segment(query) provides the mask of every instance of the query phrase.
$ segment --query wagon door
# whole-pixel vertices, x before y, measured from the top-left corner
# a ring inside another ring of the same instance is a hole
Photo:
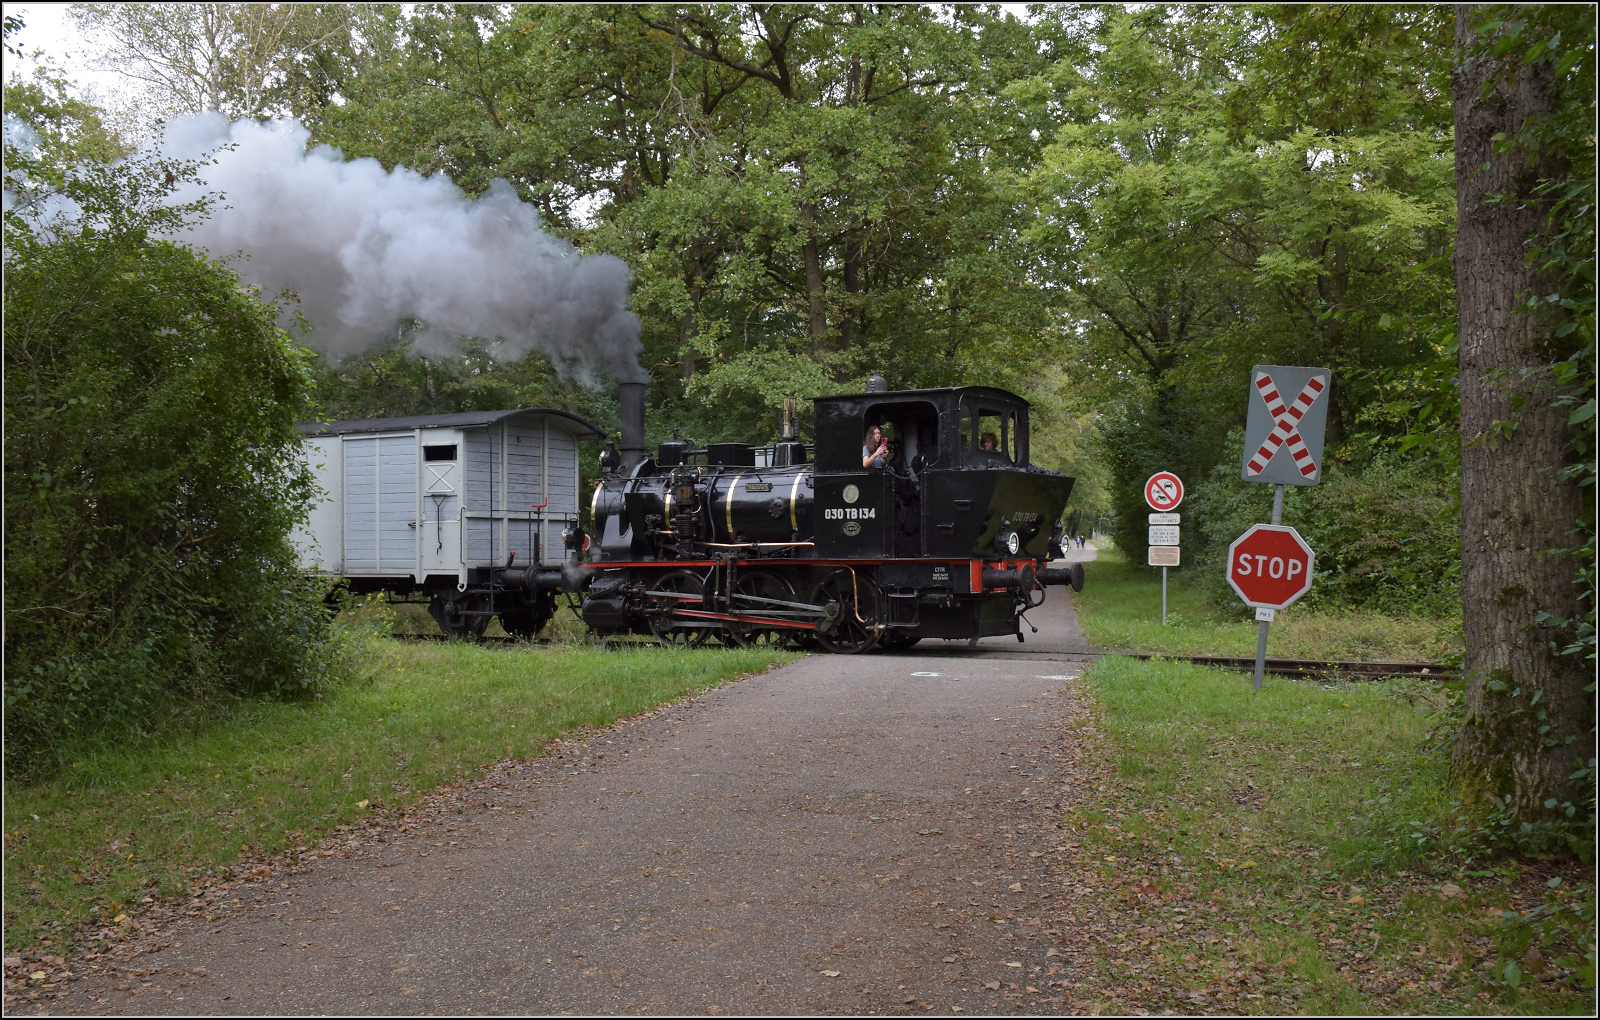
[[[414,575],[417,565],[417,471],[415,434],[349,437],[345,441],[345,572],[347,576]]]

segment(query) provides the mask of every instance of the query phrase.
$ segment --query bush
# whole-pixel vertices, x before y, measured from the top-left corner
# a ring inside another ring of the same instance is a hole
[[[151,732],[172,714],[219,695],[302,695],[322,682],[331,663],[319,590],[301,576],[286,536],[308,506],[312,480],[297,458],[310,378],[304,356],[275,324],[277,309],[244,291],[232,270],[160,237],[203,209],[164,204],[175,182],[193,179],[192,167],[148,156],[113,165],[53,163],[21,133],[23,146],[6,144],[5,289],[5,758],[8,768],[47,769],[54,749],[87,734],[110,736]]]
[[[1380,454],[1360,468],[1329,461],[1319,486],[1286,488],[1283,523],[1297,529],[1315,551],[1315,584],[1299,605],[1366,608],[1376,611],[1441,616],[1459,612],[1459,510],[1451,479],[1399,454]],[[1270,522],[1272,486],[1241,481],[1237,461],[1221,462],[1194,491],[1188,509],[1198,582],[1219,606],[1244,608],[1224,576],[1227,547],[1252,524]],[[1236,430],[1229,444],[1243,446]]]

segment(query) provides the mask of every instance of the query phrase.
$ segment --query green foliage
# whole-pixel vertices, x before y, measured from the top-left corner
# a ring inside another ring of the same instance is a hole
[[[1460,538],[1455,476],[1390,452],[1370,457],[1363,466],[1329,463],[1318,487],[1286,487],[1282,523],[1296,528],[1316,552],[1314,586],[1298,604],[1307,607],[1363,607],[1375,611],[1440,617],[1459,613]],[[1273,486],[1241,481],[1237,461],[1224,461],[1195,490],[1187,509],[1192,522],[1193,560],[1199,584],[1219,607],[1243,607],[1226,580],[1227,546],[1252,525],[1269,520]],[[1242,447],[1242,433],[1234,431],[1229,446]]]
[[[1031,28],[986,8],[859,7],[699,5],[485,7],[419,5],[356,52],[327,63],[330,87],[346,101],[311,105],[301,112],[319,141],[427,173],[441,170],[472,194],[502,176],[584,250],[616,253],[637,273],[633,309],[642,317],[646,367],[653,371],[652,427],[677,425],[701,440],[772,438],[782,398],[857,388],[870,371],[883,371],[897,387],[983,381],[1025,388],[1045,351],[1048,317],[1017,245],[1029,211],[1019,181],[1049,128],[1048,110],[1007,86],[1044,65]]]
[[[311,498],[311,479],[297,458],[310,378],[306,357],[274,324],[277,309],[240,290],[237,275],[159,236],[204,209],[166,204],[174,183],[193,179],[193,166],[144,155],[116,165],[60,162],[62,147],[6,145],[5,288],[5,751],[8,768],[47,769],[61,743],[83,736],[150,733],[173,715],[220,695],[301,695],[320,687],[335,667],[324,640],[326,620],[316,589],[300,576],[286,536]]]
[[[1454,204],[1448,87],[1449,23],[1437,9],[1284,7],[1176,8],[1156,6],[1056,12],[1066,32],[1082,42],[1040,79],[1056,95],[1063,121],[1032,177],[1040,214],[1029,233],[1071,327],[1064,337],[1070,357],[1106,393],[1111,409],[1103,426],[1120,546],[1137,559],[1144,551],[1142,483],[1157,469],[1175,470],[1192,485],[1238,452],[1226,436],[1245,416],[1249,366],[1258,363],[1326,365],[1335,371],[1328,420],[1328,449],[1340,455],[1360,422],[1389,436],[1398,425],[1382,416],[1363,417],[1376,395],[1364,376],[1437,362],[1447,343],[1439,324],[1454,321],[1450,257]]]

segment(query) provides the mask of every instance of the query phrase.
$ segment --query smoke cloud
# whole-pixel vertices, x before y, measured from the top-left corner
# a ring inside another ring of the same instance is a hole
[[[496,180],[484,195],[471,199],[441,174],[428,178],[401,166],[388,172],[373,158],[346,161],[338,150],[323,145],[307,151],[308,131],[296,122],[229,122],[221,114],[210,113],[167,123],[161,149],[169,155],[211,161],[202,168],[203,190],[222,195],[211,215],[179,238],[217,258],[244,252],[236,268],[269,297],[289,287],[299,295],[301,311],[312,325],[311,345],[338,359],[394,336],[398,322],[410,318],[427,324],[413,346],[422,353],[455,354],[459,337],[484,337],[497,360],[517,360],[536,349],[549,357],[559,373],[595,387],[606,372],[623,382],[647,378],[638,361],[640,322],[627,308],[632,273],[620,259],[607,255],[580,256],[569,243],[542,230],[536,208],[521,201],[508,181]]]

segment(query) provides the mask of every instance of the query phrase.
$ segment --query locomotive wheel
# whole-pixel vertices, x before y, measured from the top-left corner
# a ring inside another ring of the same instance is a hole
[[[820,627],[815,633],[816,641],[828,651],[840,654],[856,654],[870,650],[878,641],[882,631],[873,627],[881,614],[879,592],[874,582],[848,570],[839,570],[822,578],[812,589],[809,601],[818,606],[836,605],[838,613],[831,631],[826,634]]]
[[[674,619],[674,610],[680,605],[700,606],[703,586],[699,577],[687,571],[680,570],[668,573],[648,583],[650,591],[683,593],[683,597],[650,596],[647,600],[645,610],[652,633],[662,645],[670,647],[695,647],[704,643],[710,634],[710,629],[703,626],[685,626]]]
[[[794,602],[797,597],[792,585],[783,576],[770,571],[759,570],[743,573],[733,587],[731,612],[758,614],[772,611],[772,607],[760,602],[742,600],[741,595],[756,599],[770,599]],[[766,647],[777,648],[790,646],[794,632],[786,628],[761,627],[729,621],[724,632],[730,644],[740,647]]]

